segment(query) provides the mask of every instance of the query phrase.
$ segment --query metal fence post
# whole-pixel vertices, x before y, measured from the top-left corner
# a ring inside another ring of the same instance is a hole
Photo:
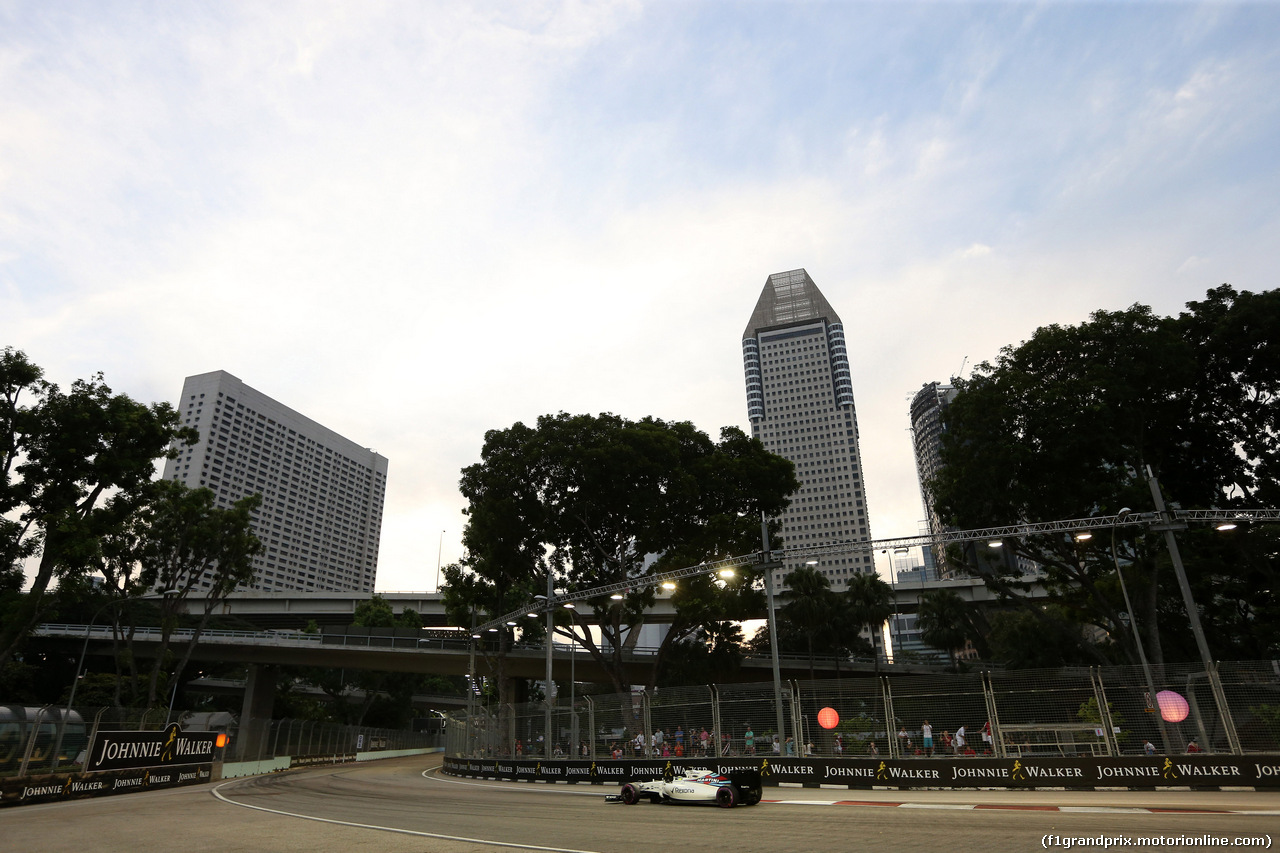
[[[717,744],[716,750],[719,755],[720,732],[722,728],[722,717],[721,713],[719,692],[715,685],[708,685],[710,696],[710,706],[714,736]],[[690,741],[692,744],[694,734],[690,731]]]
[[[897,741],[895,726],[895,714],[893,708],[892,692],[889,677],[881,676],[880,678],[885,716],[886,740],[890,758],[900,758],[900,746]]]
[[[793,741],[793,757],[803,757],[805,740],[804,723],[798,685],[794,679],[788,682],[791,704],[792,727],[795,734]],[[785,740],[782,749],[785,758]]]
[[[1219,675],[1219,662],[1213,661],[1207,673],[1211,689],[1218,708],[1224,731],[1231,753],[1235,755],[1242,755],[1242,749],[1231,713]]]
[[[52,706],[46,706],[40,708],[37,713],[24,751],[22,760],[19,771],[19,776],[26,776],[33,751],[40,729],[41,724],[46,713]]]
[[[1003,738],[1000,728],[998,708],[995,696],[994,685],[991,680],[991,674],[989,670],[982,673],[982,683],[988,714],[988,720],[990,728],[991,745],[993,756],[1001,758],[1005,757]]]
[[[1119,755],[1120,751],[1109,701],[1106,695],[1100,667],[1090,667],[1090,675],[1096,701],[1098,705],[1101,724],[1104,729],[1104,741],[1107,747],[1109,756]]]
[[[642,741],[644,745],[644,755],[649,758],[653,745],[652,739],[653,735],[652,720],[651,697],[649,692],[646,688],[641,694],[642,714]]]

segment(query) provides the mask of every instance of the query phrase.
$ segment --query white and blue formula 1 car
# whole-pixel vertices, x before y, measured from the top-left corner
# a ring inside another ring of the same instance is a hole
[[[723,775],[707,769],[685,769],[679,776],[669,766],[661,779],[645,782],[624,783],[618,796],[608,796],[607,801],[633,805],[647,799],[654,803],[713,803],[725,809],[739,805],[751,806],[759,803],[762,795],[759,771],[736,771]]]

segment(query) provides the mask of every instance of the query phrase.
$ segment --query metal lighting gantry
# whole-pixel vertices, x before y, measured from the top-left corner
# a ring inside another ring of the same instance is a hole
[[[834,542],[820,545],[794,547],[768,553],[774,562],[846,553],[951,544],[974,541],[997,542],[1006,539],[1060,532],[1067,533],[1117,526],[1160,526],[1164,520],[1159,512],[1131,513],[1046,522],[1023,523],[960,531],[948,531],[940,534],[870,540]],[[765,552],[754,553],[713,561],[584,590],[564,592],[549,599],[541,599],[475,627],[475,633],[500,627],[521,617],[546,613],[557,606],[632,591],[703,574],[717,574],[723,570],[765,563]],[[1280,520],[1280,508],[1262,508],[1257,509],[1207,510],[1173,510],[1168,513],[1176,527],[1185,527],[1188,522],[1226,522]]]

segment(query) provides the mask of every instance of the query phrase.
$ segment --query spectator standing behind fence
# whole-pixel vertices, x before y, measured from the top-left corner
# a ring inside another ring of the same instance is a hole
[[[905,756],[910,754],[911,744],[910,738],[905,726],[902,726],[898,734],[898,738],[900,746],[900,754]]]
[[[982,733],[982,738],[986,753],[989,754],[992,752],[993,744],[993,740],[990,720],[985,722]]]
[[[683,754],[684,738],[685,734],[682,726],[678,724],[674,735],[676,747],[679,754]]]
[[[1194,739],[1189,741],[1186,750],[1188,754],[1203,752],[1202,748],[1198,746],[1198,745]]]
[[[664,743],[665,736],[663,730],[660,728],[655,730],[652,741],[655,754],[661,753]]]
[[[748,722],[744,736],[744,748],[745,754],[754,755],[755,751],[754,741],[755,737],[754,733],[750,724]]]
[[[876,758],[880,755],[878,748],[875,741],[871,741],[869,748],[868,753],[871,757]]]
[[[921,728],[922,736],[922,746],[927,756],[932,757],[934,753],[933,740],[933,732],[932,727],[927,719],[923,721]]]
[[[709,736],[707,731],[704,726],[699,734],[700,744],[700,749],[701,755],[705,756],[707,755]]]
[[[834,752],[836,756],[841,756],[843,753],[843,734],[837,733],[834,739]]]
[[[1146,740],[1144,744],[1144,751],[1146,755],[1155,755],[1156,750],[1154,744],[1150,740]]]
[[[778,735],[775,734],[772,739],[772,752],[775,756],[780,755],[780,743]]]
[[[941,744],[943,751],[950,752],[953,747],[953,740],[951,735],[948,730],[944,730],[941,740]]]
[[[963,752],[966,742],[966,727],[962,725],[962,726],[958,728],[953,740],[954,746],[954,750],[957,755]]]

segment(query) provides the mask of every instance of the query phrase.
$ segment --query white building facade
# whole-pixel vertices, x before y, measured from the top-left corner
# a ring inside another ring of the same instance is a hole
[[[178,407],[183,424],[200,432],[197,444],[179,447],[180,456],[166,461],[163,478],[182,481],[189,487],[213,490],[218,508],[227,508],[242,497],[258,493],[264,498],[253,519],[253,530],[265,546],[254,562],[255,588],[267,591],[374,591],[388,460],[370,449],[362,447],[254,389],[227,372],[217,371],[186,378]]]
[[[801,486],[781,519],[784,548],[870,540],[871,536],[862,475],[852,380],[842,322],[804,268],[769,275],[742,340],[749,420],[753,434],[768,450],[793,462]],[[819,557],[817,567],[839,591],[853,574],[875,572],[871,552],[849,553]],[[777,586],[791,570],[806,561],[790,561],[773,577]]]

